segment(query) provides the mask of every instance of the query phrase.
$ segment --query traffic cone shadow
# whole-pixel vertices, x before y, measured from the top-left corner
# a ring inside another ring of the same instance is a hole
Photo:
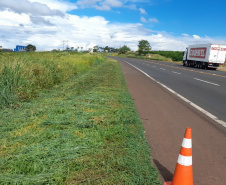
[[[165,182],[164,185],[193,185],[193,178],[192,159],[192,132],[191,128],[187,128],[185,133],[181,148],[177,163],[174,174],[172,182]]]

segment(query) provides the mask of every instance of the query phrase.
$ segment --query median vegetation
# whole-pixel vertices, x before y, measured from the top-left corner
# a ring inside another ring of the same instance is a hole
[[[119,64],[112,60],[97,56],[62,53],[25,53],[23,54],[9,54],[2,56],[5,60],[1,62],[1,88],[7,86],[9,90],[19,101],[8,103],[6,107],[0,110],[1,117],[0,122],[1,129],[0,140],[0,184],[124,184],[161,184],[158,179],[158,173],[150,162],[150,154],[149,147],[144,137],[144,131],[128,90]],[[4,74],[10,76],[6,78]]]

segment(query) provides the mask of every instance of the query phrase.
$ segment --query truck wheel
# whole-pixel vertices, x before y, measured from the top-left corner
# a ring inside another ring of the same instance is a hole
[[[204,69],[204,66],[202,62],[200,64],[200,69]]]

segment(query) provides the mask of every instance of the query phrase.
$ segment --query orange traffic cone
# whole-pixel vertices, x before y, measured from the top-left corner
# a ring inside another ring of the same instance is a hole
[[[164,185],[193,185],[193,179],[192,160],[192,133],[191,128],[187,128],[185,133],[180,152],[177,163],[173,178],[172,182],[165,182]]]

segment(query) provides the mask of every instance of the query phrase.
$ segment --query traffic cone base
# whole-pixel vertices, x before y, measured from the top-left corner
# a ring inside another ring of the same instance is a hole
[[[165,182],[164,185],[171,185],[172,182],[171,181],[169,182]]]
[[[164,185],[193,185],[192,158],[192,137],[191,128],[187,128],[185,133],[181,148],[177,163],[172,181],[173,182],[165,182]]]
[[[193,179],[192,166],[186,166],[186,167],[182,165],[178,164],[177,164],[175,172],[173,177],[172,184],[173,185],[180,185],[178,184],[187,185],[193,185]]]

